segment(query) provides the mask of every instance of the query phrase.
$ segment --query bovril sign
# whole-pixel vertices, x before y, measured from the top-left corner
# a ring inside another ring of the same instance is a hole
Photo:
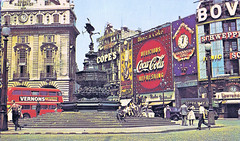
[[[117,52],[110,52],[112,53],[108,53],[104,55],[100,56],[97,57],[97,63],[100,64],[98,63],[103,63],[111,61],[116,59],[117,57]]]
[[[208,9],[204,7],[197,9],[197,18],[198,22],[203,22],[207,20],[209,18],[211,18],[215,20],[215,19],[219,19],[225,11],[226,8],[226,12],[231,16],[235,16],[235,15],[240,12],[240,6],[237,5],[239,5],[239,1],[234,1],[236,2],[228,2],[211,5],[209,9]]]

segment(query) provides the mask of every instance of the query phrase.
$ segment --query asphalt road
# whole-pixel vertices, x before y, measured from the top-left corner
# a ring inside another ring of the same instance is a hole
[[[240,139],[240,120],[234,119],[225,119],[223,120],[217,120],[216,123],[217,125],[221,125],[224,127],[216,128],[211,128],[210,130],[206,128],[202,130],[194,130],[180,131],[161,133],[145,133],[123,134],[66,134],[68,135],[64,134],[63,135],[59,134],[44,134],[40,135],[36,134],[18,135],[10,134],[12,135],[0,135],[0,140],[3,141],[17,141],[15,140],[22,141],[46,141],[46,139],[52,141],[75,141],[73,140],[80,141],[78,140],[85,141],[239,141]],[[197,121],[194,122],[197,123]]]

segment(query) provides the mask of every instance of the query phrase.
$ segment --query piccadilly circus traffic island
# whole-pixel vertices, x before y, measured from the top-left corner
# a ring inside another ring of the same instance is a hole
[[[240,118],[240,1],[200,0],[195,12],[183,18],[179,16],[176,20],[163,23],[144,31],[139,30],[132,30],[125,26],[116,29],[111,23],[107,23],[102,34],[94,26],[91,22],[91,18],[84,19],[86,24],[81,32],[76,27],[77,19],[74,10],[75,6],[73,0],[47,0],[43,1],[25,0],[7,0],[1,2],[1,46],[0,50],[1,82],[0,131],[6,131],[14,127],[9,111],[13,100],[22,107],[19,123],[28,128],[58,128],[62,127],[71,128],[94,128],[115,127],[120,128],[135,127],[168,126],[181,125],[182,118],[179,109],[184,103],[188,106],[195,106],[194,113],[199,119],[199,108],[201,104],[208,110],[208,124],[214,128],[215,120],[227,118]],[[78,69],[76,57],[77,49],[88,48],[88,52],[81,52],[85,57],[82,70]],[[88,46],[77,47],[77,37],[81,34],[89,35],[90,42]],[[124,110],[130,108],[130,112],[126,111],[126,122],[117,120],[116,113],[120,109]],[[57,116],[61,117],[65,120],[59,119],[50,124],[45,124],[44,121]],[[171,109],[170,116],[166,117],[164,110],[168,105]],[[36,114],[36,107],[38,101],[41,106],[40,114]],[[109,124],[93,124],[97,119]],[[82,122],[87,124],[79,124],[75,122]],[[43,122],[39,123],[41,118]],[[97,38],[96,42],[93,37]],[[173,130],[170,126],[169,130]]]

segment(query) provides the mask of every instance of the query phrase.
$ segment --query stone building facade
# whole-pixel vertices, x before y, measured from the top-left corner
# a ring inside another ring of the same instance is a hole
[[[8,76],[8,87],[13,87],[20,86],[38,88],[45,87],[56,88],[62,90],[64,102],[72,99],[72,95],[75,90],[75,75],[77,67],[76,61],[76,38],[79,33],[75,25],[76,21],[76,16],[73,10],[75,5],[69,0],[11,0],[9,1],[3,2],[3,5],[1,14],[2,26],[7,23],[11,30],[11,34],[8,38],[8,47],[7,45],[9,67]]]
[[[120,68],[120,56],[121,50],[120,50],[122,43],[123,45],[124,40],[130,37],[139,33],[139,31],[131,30],[130,30],[126,27],[121,27],[121,29],[114,29],[112,25],[110,23],[105,27],[104,31],[104,35],[97,39],[98,44],[99,42],[98,51],[98,56],[97,58],[98,68],[107,72],[107,86],[111,93],[111,95],[120,96],[120,77],[121,73]]]

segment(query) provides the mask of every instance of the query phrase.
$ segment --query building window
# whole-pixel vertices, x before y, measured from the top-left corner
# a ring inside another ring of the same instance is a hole
[[[18,36],[18,43],[28,43],[28,36]]]
[[[27,66],[20,66],[20,77],[24,77],[27,73]]]
[[[47,65],[46,68],[46,76],[49,77],[53,76],[53,66],[49,65]]]
[[[52,59],[52,49],[48,48],[46,51],[46,58],[48,59]]]
[[[40,13],[38,16],[37,14],[37,22],[38,24],[42,24],[43,22],[43,17]]]
[[[53,16],[54,20],[54,23],[59,23],[59,15],[58,14],[54,14]]]
[[[4,18],[4,22],[6,22],[3,24],[10,24],[10,15],[6,15]]]
[[[56,37],[53,35],[45,35],[44,38],[45,42],[49,42],[47,43],[53,42],[56,40],[54,38]]]
[[[236,31],[236,21],[234,20],[230,20],[228,21],[223,21],[223,31],[226,32]]]
[[[25,49],[21,49],[20,51],[19,49],[19,65],[26,65],[27,58],[26,54],[26,50]]]
[[[205,35],[209,35],[210,33],[210,25],[208,24],[204,24],[204,29]]]
[[[235,39],[231,40],[225,40],[224,43],[224,58],[225,74],[236,75],[240,74],[239,73],[239,64],[238,60],[230,60],[230,52],[233,52],[238,51],[237,40]]]
[[[238,51],[237,40],[238,39],[233,39],[231,40],[225,40],[224,43],[224,48],[225,52],[227,52]]]

